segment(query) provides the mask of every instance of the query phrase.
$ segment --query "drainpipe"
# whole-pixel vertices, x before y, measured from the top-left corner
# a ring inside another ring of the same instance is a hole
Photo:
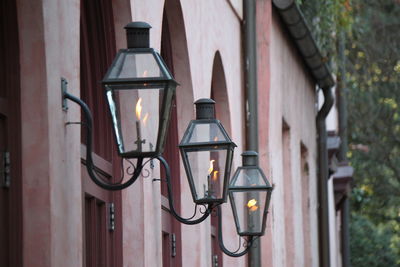
[[[319,222],[318,226],[319,232],[320,256],[320,267],[330,267],[330,255],[329,232],[329,219],[328,186],[329,172],[327,142],[327,133],[325,120],[334,102],[331,90],[330,88],[322,88],[324,96],[324,103],[318,113],[316,122],[318,134],[318,178],[318,208]]]
[[[325,122],[327,116],[334,102],[331,90],[335,83],[331,74],[322,56],[310,31],[300,10],[294,0],[272,0],[297,48],[310,72],[317,84],[322,90],[324,95],[324,102],[317,115],[316,121],[318,138],[317,142],[318,150],[318,216],[319,220],[318,224],[319,234],[320,262],[319,266],[324,267],[330,267],[329,230],[328,182],[329,176],[327,141],[327,132]]]
[[[258,98],[257,89],[257,63],[256,14],[256,0],[243,0],[243,22],[242,29],[244,37],[244,60],[246,68],[245,69],[245,76],[246,108],[245,106],[246,114],[246,150],[258,152],[258,113],[257,96]],[[260,239],[255,240],[249,252],[248,259],[248,267],[261,267],[261,258]]]

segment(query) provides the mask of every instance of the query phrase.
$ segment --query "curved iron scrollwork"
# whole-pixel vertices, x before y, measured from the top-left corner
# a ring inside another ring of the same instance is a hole
[[[143,158],[138,158],[136,167],[133,172],[130,178],[126,182],[122,183],[122,179],[116,183],[112,183],[106,182],[100,178],[96,175],[92,155],[92,133],[93,123],[92,116],[90,110],[85,102],[78,98],[64,91],[64,98],[68,99],[78,104],[82,108],[85,119],[86,131],[86,142],[87,140],[86,149],[86,168],[89,175],[91,179],[95,184],[104,189],[114,191],[121,190],[126,188],[133,184],[137,179],[142,171],[143,165]]]
[[[131,185],[137,180],[139,176],[147,177],[150,176],[150,171],[146,169],[147,173],[143,176],[144,166],[153,159],[150,159],[144,162],[144,158],[137,158],[136,167],[133,162],[128,159],[124,159],[129,163],[127,167],[122,169],[121,174],[121,178],[115,183],[111,183],[103,179],[97,174],[92,157],[92,130],[93,124],[91,112],[87,105],[80,99],[66,92],[63,92],[64,99],[68,99],[78,104],[82,108],[85,119],[85,123],[81,123],[86,126],[86,138],[87,142],[86,153],[86,168],[90,178],[95,184],[104,189],[114,191],[125,189]],[[246,242],[241,244],[241,237],[239,237],[239,248],[235,251],[229,251],[225,246],[223,242],[222,231],[222,213],[220,204],[204,204],[200,205],[196,204],[194,212],[192,216],[187,218],[181,217],[177,212],[174,205],[173,193],[171,179],[171,173],[169,165],[162,156],[157,156],[156,159],[158,159],[165,170],[168,195],[169,206],[171,214],[180,222],[185,224],[192,225],[200,223],[207,219],[211,215],[218,216],[218,233],[219,245],[222,251],[227,255],[233,257],[239,257],[244,255],[249,252],[254,240],[253,236],[249,236]],[[130,177],[127,181],[123,182],[125,178],[125,174],[129,175]],[[201,215],[199,218],[195,219],[198,211]],[[244,250],[240,252],[239,251],[243,245]]]
[[[239,242],[239,246],[237,250],[235,251],[229,251],[225,246],[223,241],[222,230],[222,211],[220,206],[217,207],[218,219],[218,238],[220,249],[227,255],[233,257],[240,257],[248,253],[252,245],[254,240],[253,236],[249,236],[247,242],[243,244],[244,250],[241,252],[237,252],[240,250],[241,246],[241,242]]]
[[[167,183],[168,198],[170,209],[171,214],[180,222],[185,224],[192,225],[197,224],[205,220],[211,213],[214,206],[208,204],[205,211],[199,211],[203,214],[200,218],[193,220],[192,220],[196,214],[197,210],[197,205],[196,208],[195,213],[192,217],[188,218],[184,218],[179,215],[178,214],[175,209],[171,181],[171,173],[170,168],[168,164],[165,159],[161,156],[158,156],[157,158],[163,166],[165,171]]]

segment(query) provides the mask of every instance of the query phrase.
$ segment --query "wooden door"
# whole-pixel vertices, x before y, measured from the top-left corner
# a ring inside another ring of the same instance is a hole
[[[112,5],[111,0],[81,0],[81,9],[81,99],[87,103],[93,115],[93,159],[97,174],[102,178],[111,182],[115,182],[115,177],[120,175],[119,166],[120,166],[113,139],[111,121],[109,117],[104,91],[100,82],[114,59],[116,51]],[[85,129],[83,124],[82,129],[82,185],[84,197],[84,221],[85,257],[86,267],[117,266],[122,266],[122,239],[121,192],[113,192],[101,189],[90,180],[85,167]]]
[[[21,149],[20,134],[20,88],[19,84],[20,80],[19,74],[18,27],[17,23],[16,2],[13,0],[3,0],[0,4],[0,78],[1,82],[0,89],[0,266],[22,266],[22,258],[21,254],[22,248],[22,214],[20,153]]]

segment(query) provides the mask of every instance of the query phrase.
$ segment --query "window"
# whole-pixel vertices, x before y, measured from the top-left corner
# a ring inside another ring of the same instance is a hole
[[[286,253],[287,265],[290,266],[295,266],[293,261],[295,256],[294,237],[293,199],[292,165],[291,156],[292,156],[291,145],[291,133],[289,125],[283,120],[282,133],[282,150],[283,170],[284,192],[285,230]]]
[[[113,170],[119,170],[120,161],[116,154],[111,125],[101,82],[116,53],[113,15],[111,0],[82,0],[81,5],[81,42],[80,46],[81,80],[81,99],[87,103],[93,115],[93,137],[94,163],[97,169],[97,173],[105,179],[110,179],[121,176],[118,171],[113,176]],[[84,209],[84,219],[85,261],[87,267],[112,266],[122,266],[122,237],[121,214],[121,192],[112,192],[101,189],[90,180],[85,168],[82,164],[82,187],[85,198]],[[86,143],[84,126],[82,126],[82,147]],[[115,209],[114,222],[115,228],[111,228],[112,222],[111,209]],[[85,160],[82,154],[83,164]]]
[[[303,191],[302,192],[302,207],[303,221],[304,255],[304,262],[305,266],[311,266],[312,264],[311,252],[310,248],[311,244],[310,235],[310,201],[309,192],[310,192],[309,188],[310,184],[309,180],[310,178],[309,174],[308,155],[308,151],[305,145],[302,142],[300,145],[300,150],[301,156],[300,161],[301,175],[301,182]]]

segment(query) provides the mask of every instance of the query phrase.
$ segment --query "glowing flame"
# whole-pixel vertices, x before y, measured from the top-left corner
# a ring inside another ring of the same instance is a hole
[[[257,210],[258,208],[259,207],[255,204],[257,204],[257,200],[256,199],[252,199],[248,201],[247,206],[249,209],[249,210],[253,212]]]
[[[136,116],[139,121],[141,118],[142,107],[141,102],[142,102],[142,98],[139,98],[138,102],[137,100],[136,109]]]
[[[145,127],[146,126],[147,120],[149,116],[149,115],[150,114],[146,113],[143,119],[143,123]]]
[[[149,71],[145,70],[142,75],[142,77],[147,77],[148,76],[148,72]]]
[[[208,170],[208,174],[211,174],[214,169],[213,166],[213,162],[214,164],[215,160],[211,160],[210,162],[210,166]]]
[[[215,171],[214,170],[212,179],[215,181],[218,179],[218,175],[219,171]]]

